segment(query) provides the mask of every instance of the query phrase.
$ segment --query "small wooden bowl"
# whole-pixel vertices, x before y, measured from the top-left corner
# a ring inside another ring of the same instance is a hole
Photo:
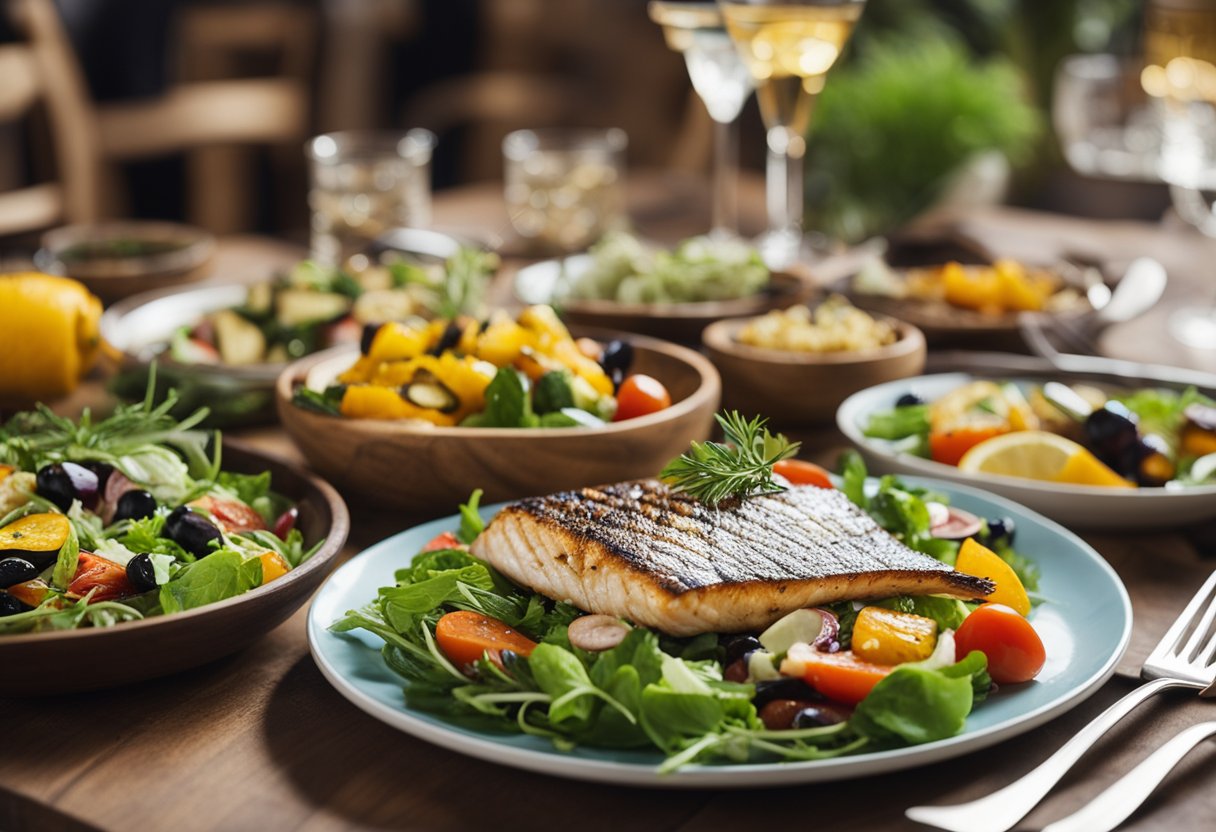
[[[299,525],[308,546],[323,538],[325,542],[313,556],[284,576],[239,596],[182,613],[155,617],[109,627],[0,636],[0,665],[8,669],[0,677],[0,696],[24,696],[78,692],[137,682],[195,667],[240,650],[281,624],[309,599],[331,569],[350,531],[349,517],[345,503],[328,483],[300,469],[227,440],[223,448],[224,469],[242,473],[271,472],[273,489],[296,502],[300,510]]]
[[[658,304],[631,304],[608,300],[591,300],[554,297],[563,268],[577,272],[586,268],[590,260],[589,255],[577,255],[564,260],[550,260],[525,267],[516,274],[514,282],[516,296],[521,302],[553,304],[560,308],[562,316],[570,325],[636,333],[686,344],[697,344],[705,327],[718,320],[753,316],[807,301],[814,292],[814,285],[808,280],[789,272],[773,272],[766,287],[755,295],[731,300]]]
[[[724,408],[738,410],[745,415],[759,414],[768,417],[774,425],[799,426],[830,422],[840,404],[851,394],[879,383],[921,374],[926,360],[926,340],[920,330],[902,321],[887,319],[896,329],[899,338],[892,344],[872,350],[815,354],[753,347],[738,342],[738,334],[747,320],[727,320],[710,325],[703,333],[703,345],[722,376]]]
[[[48,232],[42,236],[42,248],[35,256],[35,263],[41,270],[70,277],[79,281],[108,304],[135,294],[191,283],[207,276],[216,247],[215,237],[204,230],[174,223],[151,221],[117,221],[97,224],[65,226]],[[69,258],[72,249],[85,246],[113,244],[121,241],[154,246],[166,246],[163,250],[78,259]]]
[[[345,369],[356,357],[350,348],[339,348],[300,359],[279,376],[276,392],[281,423],[311,465],[340,488],[369,502],[416,514],[450,512],[476,488],[484,489],[483,504],[562,490],[657,475],[666,462],[687,450],[690,441],[708,438],[722,391],[718,374],[708,360],[690,349],[639,336],[629,336],[635,352],[633,372],[654,376],[669,389],[673,406],[654,414],[594,428],[548,428],[526,429],[439,427],[428,423],[340,419],[305,410],[292,404],[292,394],[311,372],[328,377],[332,368]]]

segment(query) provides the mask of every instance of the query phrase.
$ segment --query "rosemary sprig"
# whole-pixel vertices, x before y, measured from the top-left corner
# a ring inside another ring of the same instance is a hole
[[[726,444],[715,442],[693,442],[687,452],[668,463],[660,475],[674,490],[688,494],[705,503],[715,505],[728,498],[780,492],[785,489],[772,480],[773,465],[797,453],[801,443],[791,442],[782,434],[774,435],[764,427],[768,420],[758,416],[749,421],[735,411],[714,415],[724,434]]]

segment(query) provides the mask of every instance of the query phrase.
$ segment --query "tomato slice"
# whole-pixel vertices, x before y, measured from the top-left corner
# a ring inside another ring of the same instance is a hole
[[[190,505],[204,510],[210,514],[213,522],[225,532],[233,533],[266,530],[265,522],[259,513],[249,506],[239,501],[219,498],[208,495],[193,501]]]
[[[1032,625],[1015,610],[1002,604],[985,603],[970,614],[955,633],[956,657],[959,661],[975,649],[984,653],[988,660],[989,673],[997,684],[1015,684],[1030,681],[1038,675],[1046,661],[1046,653],[1042,641]]]
[[[658,412],[671,406],[672,402],[670,394],[662,383],[652,377],[641,374],[635,374],[625,379],[617,392],[617,410],[612,421],[622,421]]]
[[[774,473],[781,475],[795,485],[808,485],[823,488],[834,488],[828,471],[820,466],[807,461],[795,459],[787,459],[777,462],[774,466]]]
[[[426,552],[447,549],[461,549],[466,548],[452,532],[445,531],[436,536],[423,547],[421,551]]]
[[[139,594],[128,578],[125,567],[107,559],[90,553],[82,552],[79,556],[77,570],[73,579],[66,590],[70,596],[83,597],[91,590],[96,589],[90,600],[95,602],[122,598]]]

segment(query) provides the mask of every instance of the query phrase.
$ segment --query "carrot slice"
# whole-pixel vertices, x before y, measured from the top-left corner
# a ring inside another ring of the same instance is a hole
[[[956,466],[966,452],[979,443],[998,435],[1007,432],[1007,428],[1000,426],[978,428],[962,428],[946,431],[931,431],[928,438],[931,459],[941,463]]]
[[[823,653],[812,649],[798,652],[797,660],[803,664],[802,674],[807,684],[828,698],[841,703],[855,704],[864,699],[878,682],[891,672],[892,667],[875,664],[859,658],[851,650],[834,653]]]
[[[471,611],[460,610],[446,614],[437,623],[435,635],[438,646],[445,656],[459,666],[476,663],[487,651],[510,650],[524,657],[529,656],[537,644],[499,620]]]
[[[778,462],[773,466],[774,473],[781,475],[795,485],[808,485],[830,489],[834,487],[829,474],[824,468],[808,461],[795,459],[786,459]]]

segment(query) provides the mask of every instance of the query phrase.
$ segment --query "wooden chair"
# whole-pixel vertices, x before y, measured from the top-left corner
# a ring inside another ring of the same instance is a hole
[[[51,0],[9,0],[10,14],[29,42],[27,48],[43,79],[57,152],[61,177],[68,183],[82,176],[86,186],[75,187],[63,213],[68,221],[82,221],[122,212],[115,166],[125,161],[223,145],[291,145],[297,154],[309,132],[309,86],[298,78],[280,77],[199,81],[174,85],[167,94],[155,100],[95,105],[89,99],[78,62]],[[220,232],[232,231],[246,215],[238,206],[247,190],[248,176],[240,183],[240,170],[221,180],[196,176],[194,192],[201,196],[188,212],[192,221]],[[254,6],[226,8],[240,19],[227,18],[227,27],[238,44],[270,35],[291,35],[300,31],[299,7],[270,9]],[[88,141],[73,142],[76,132]],[[211,26],[210,35],[223,27]],[[212,197],[221,194],[218,204]]]

